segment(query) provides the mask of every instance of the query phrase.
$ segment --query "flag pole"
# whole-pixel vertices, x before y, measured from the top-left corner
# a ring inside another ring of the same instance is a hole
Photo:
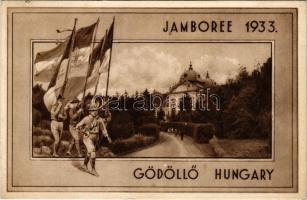
[[[74,23],[74,24],[71,37],[71,42],[69,50],[69,53],[67,65],[65,73],[65,77],[64,81],[63,86],[61,89],[60,94],[63,96],[66,86],[68,75],[68,73],[70,69],[71,54],[73,50],[75,39],[75,32],[77,21],[79,19],[75,18]]]
[[[94,43],[96,39],[96,35],[98,27],[98,25],[100,20],[98,17],[98,20],[97,20],[94,32],[94,37],[93,35],[90,49],[91,54],[90,52],[88,66],[87,71],[86,78],[83,91],[82,98],[82,108],[84,104],[84,100],[86,89],[86,87],[88,79],[90,66],[92,62],[92,58]]]
[[[108,29],[106,29],[106,30],[103,42],[102,46],[100,50],[100,54],[101,54],[104,48],[106,39],[107,39],[107,35]],[[94,96],[95,94],[96,96],[98,85],[100,80],[101,72],[100,74],[98,70],[98,72],[99,74],[97,82],[95,86]],[[100,65],[102,64],[101,62]]]
[[[109,81],[110,67],[112,55],[113,44],[110,50],[110,57],[108,67],[107,81],[106,90],[105,96],[108,103],[108,93]],[[114,27],[115,17],[113,17],[113,23],[112,21],[113,25],[113,30],[112,30],[114,33]],[[113,42],[113,37],[112,39],[112,44]],[[114,35],[113,36],[114,38]]]
[[[98,75],[98,79],[95,86],[94,96],[96,96],[98,84],[99,84],[101,74],[98,72],[99,76]]]

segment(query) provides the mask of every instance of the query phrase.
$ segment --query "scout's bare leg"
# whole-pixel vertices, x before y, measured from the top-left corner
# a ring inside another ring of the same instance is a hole
[[[75,145],[77,150],[78,156],[78,157],[82,157],[82,155],[80,149],[80,140],[78,139],[79,140],[75,140]]]
[[[58,124],[58,122],[54,121],[52,121],[51,124],[51,131],[53,135],[55,142],[54,140],[53,149],[53,156],[55,157],[59,157],[58,153],[57,155],[57,150],[59,145],[60,139],[60,132]]]
[[[96,146],[95,148],[95,143],[97,139],[97,135],[93,134],[91,134],[88,139],[89,139],[86,146],[89,153],[90,153],[90,157],[89,161],[92,169],[91,170],[90,172],[92,175],[99,176],[95,168],[96,152],[95,153]]]
[[[74,139],[71,139],[68,150],[66,153],[67,155],[72,156],[72,155],[71,151],[74,145],[75,141]]]
[[[80,149],[80,139],[78,130],[73,126],[71,124],[69,127],[70,132],[72,136],[72,139],[70,143],[69,148],[67,152],[68,155],[72,155],[71,152],[72,149],[75,144],[77,152],[78,153],[78,157],[82,157]]]

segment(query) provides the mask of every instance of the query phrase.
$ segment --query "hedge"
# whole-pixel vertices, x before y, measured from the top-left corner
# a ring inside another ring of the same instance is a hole
[[[111,143],[109,147],[112,151],[113,153],[117,154],[121,154],[133,151],[138,148],[146,146],[155,142],[156,140],[154,137],[150,136],[146,136],[139,134],[126,139],[118,139]]]
[[[133,122],[129,114],[125,112],[121,113],[119,112],[115,112],[113,113],[112,114],[112,118],[110,122],[108,123],[107,128],[109,135],[112,139],[113,140],[119,139],[123,139],[131,137],[134,133],[135,132]]]
[[[211,138],[213,138],[215,132],[215,128],[214,127],[211,123],[206,123],[208,124],[201,124],[199,125],[196,133],[195,138],[198,143],[208,143]]]
[[[160,134],[160,126],[156,124],[150,123],[148,124],[144,124],[144,125],[140,127],[140,133],[143,135],[147,136],[151,136],[155,138],[156,139],[158,139]]]

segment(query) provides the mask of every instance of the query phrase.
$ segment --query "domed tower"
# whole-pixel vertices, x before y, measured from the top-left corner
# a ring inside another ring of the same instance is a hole
[[[192,66],[192,62],[191,61],[188,69],[189,70],[185,70],[183,74],[182,74],[180,78],[180,82],[193,81],[199,81],[201,82],[202,80],[200,74],[195,71]]]
[[[209,87],[210,86],[216,85],[216,82],[211,79],[208,71],[207,71],[205,79],[203,81],[204,84]]]
[[[187,90],[197,90],[207,88],[216,85],[215,81],[214,81],[211,79],[209,74],[207,70],[207,72],[205,78],[202,78],[200,74],[193,69],[192,62],[190,62],[189,67],[189,68],[182,73],[178,83],[170,87],[170,91],[168,92],[172,92],[181,86],[183,86],[183,85],[187,87]]]
[[[190,62],[188,69],[184,71],[181,75],[179,80],[175,85],[171,86],[169,90],[165,95],[165,102],[163,107],[163,111],[166,113],[166,117],[170,119],[172,118],[172,113],[178,114],[180,105],[180,99],[182,99],[183,95],[189,95],[191,98],[191,106],[192,111],[196,109],[197,101],[197,95],[202,91],[213,86],[217,84],[210,78],[210,77],[209,73],[204,74],[205,78],[202,78],[200,74],[193,69],[192,62]]]

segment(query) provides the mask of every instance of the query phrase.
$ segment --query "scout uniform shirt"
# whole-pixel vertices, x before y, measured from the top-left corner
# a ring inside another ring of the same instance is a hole
[[[84,132],[88,134],[86,134],[84,135],[83,142],[85,145],[88,153],[95,152],[95,143],[97,142],[99,134],[99,130],[101,130],[103,135],[106,137],[108,137],[108,133],[107,133],[105,125],[102,118],[98,116],[97,117],[91,116],[93,115],[89,115],[82,119],[82,121],[76,126],[80,126],[84,127]]]
[[[81,117],[81,112],[77,112],[80,110],[76,108],[71,108],[68,110],[69,120],[69,124],[73,126],[76,126],[78,122],[80,115]]]
[[[80,125],[84,127],[87,132],[88,130],[90,134],[99,134],[99,130],[101,130],[103,135],[106,137],[108,137],[108,133],[107,133],[105,124],[103,119],[100,117],[99,116],[95,117],[91,115],[89,115],[82,119],[82,122],[81,120]]]

